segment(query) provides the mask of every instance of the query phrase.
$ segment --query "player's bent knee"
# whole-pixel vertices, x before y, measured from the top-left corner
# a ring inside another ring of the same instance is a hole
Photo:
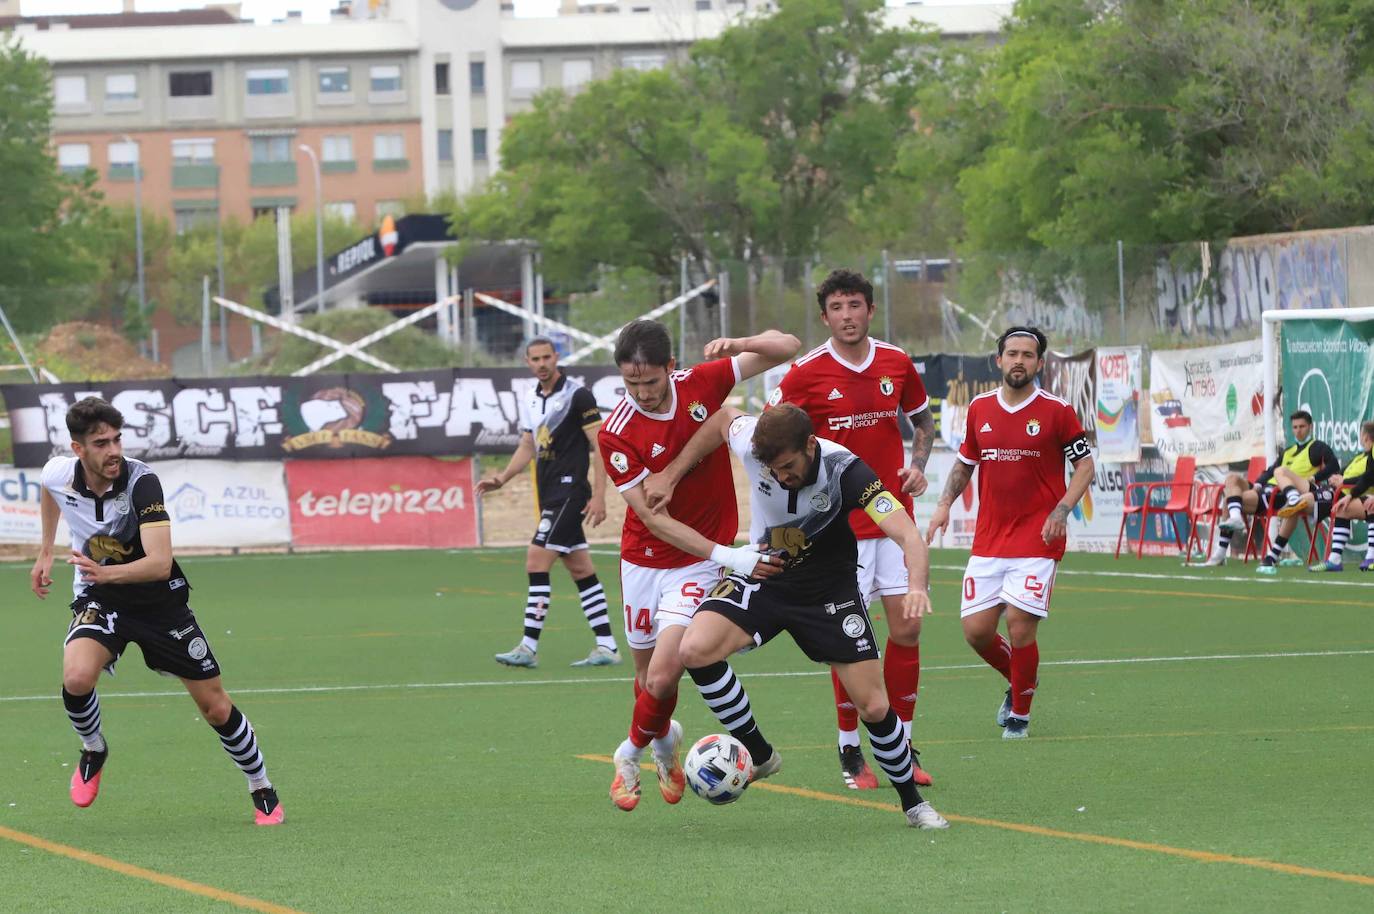
[[[685,669],[694,669],[708,666],[728,656],[729,652],[725,646],[712,639],[698,636],[694,638],[690,632],[679,645],[679,659]]]
[[[74,668],[68,668],[64,666],[63,675],[63,688],[71,695],[85,695],[94,690],[97,684],[99,675],[99,669],[89,670]]]
[[[858,713],[862,720],[869,723],[876,723],[885,719],[889,713],[890,705],[885,695],[880,692],[876,695],[869,697],[865,700],[853,699]]]

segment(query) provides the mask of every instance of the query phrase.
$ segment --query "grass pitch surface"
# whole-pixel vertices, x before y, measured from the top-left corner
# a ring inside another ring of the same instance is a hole
[[[1012,911],[1199,910],[1369,911],[1374,908],[1374,816],[1368,799],[1374,744],[1368,689],[1374,682],[1374,577],[1284,571],[1277,580],[1256,580],[1251,566],[1185,571],[1175,561],[1069,556],[1056,585],[1051,619],[1041,627],[1042,679],[1029,740],[1005,743],[992,720],[1005,686],[962,642],[957,613],[963,553],[934,553],[935,615],[926,621],[916,741],[937,784],[925,793],[954,823],[946,833],[906,829],[892,790],[845,791],[838,776],[829,678],[784,638],[735,662],[765,732],[784,754],[784,771],[729,807],[715,808],[689,795],[676,808],[663,804],[647,771],[641,807],[625,815],[608,801],[609,756],[628,727],[631,668],[569,669],[593,644],[566,574],[554,570],[554,599],[536,670],[507,670],[490,658],[518,641],[524,602],[523,549],[186,559],[196,611],[225,670],[225,685],[254,724],[288,816],[283,828],[254,828],[245,783],[177,683],[150,673],[134,648],[100,689],[110,754],[98,802],[86,811],[71,806],[66,789],[79,748],[59,702],[60,646],[68,617],[58,588],[45,604],[26,594],[27,565],[0,567],[9,599],[0,632],[0,911],[227,912],[673,911],[707,903],[744,911]],[[718,729],[686,677],[678,712],[690,741]],[[614,607],[618,589],[614,555],[595,555]]]

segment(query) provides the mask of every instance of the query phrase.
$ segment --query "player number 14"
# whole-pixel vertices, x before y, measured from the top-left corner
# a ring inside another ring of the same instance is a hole
[[[653,627],[649,608],[641,608],[636,611],[628,603],[624,607],[627,631],[639,631],[646,635],[652,634]]]

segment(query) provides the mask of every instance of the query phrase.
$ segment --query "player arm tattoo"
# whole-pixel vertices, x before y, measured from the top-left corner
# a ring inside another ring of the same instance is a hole
[[[944,489],[937,504],[946,508],[950,507],[959,496],[972,478],[974,467],[957,459],[951,470]]]
[[[911,450],[910,465],[924,472],[932,449],[935,437],[935,429],[933,415],[931,408],[926,408],[912,418],[914,429],[914,435]]]
[[[1051,512],[1051,517],[1066,521],[1069,513],[1085,494],[1090,486],[1094,477],[1095,469],[1094,461],[1090,455],[1077,460],[1064,497]]]

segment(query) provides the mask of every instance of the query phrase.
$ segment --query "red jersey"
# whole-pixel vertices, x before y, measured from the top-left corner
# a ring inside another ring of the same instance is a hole
[[[1037,388],[1028,399],[1011,408],[1003,403],[999,389],[976,396],[968,406],[965,437],[957,456],[963,463],[977,467],[979,505],[972,554],[976,556],[1006,558],[1043,557],[1059,560],[1064,556],[1066,540],[1047,545],[1041,536],[1044,522],[1066,492],[1065,458],[1075,462],[1090,454],[1082,426],[1070,404]]]
[[[831,339],[796,361],[784,377],[770,402],[790,402],[809,414],[817,436],[834,441],[859,457],[878,475],[888,492],[896,494],[910,515],[913,499],[902,491],[898,471],[908,464],[898,418],[899,411],[910,417],[929,407],[928,395],[910,357],[901,348],[871,338],[868,357],[858,365],[840,358]],[[879,538],[885,536],[864,510],[850,512],[851,527],[857,539]]]
[[[710,361],[670,375],[670,405],[666,414],[645,413],[628,394],[612,411],[598,433],[599,450],[610,479],[621,493],[641,483],[649,474],[661,471],[678,455],[707,418],[718,411],[739,379],[738,362],[734,358]],[[684,477],[675,490],[668,507],[669,515],[716,543],[733,544],[738,528],[738,513],[728,447],[723,442]],[[703,560],[655,537],[632,509],[626,511],[622,533],[621,558],[636,565],[653,568],[679,568]]]

